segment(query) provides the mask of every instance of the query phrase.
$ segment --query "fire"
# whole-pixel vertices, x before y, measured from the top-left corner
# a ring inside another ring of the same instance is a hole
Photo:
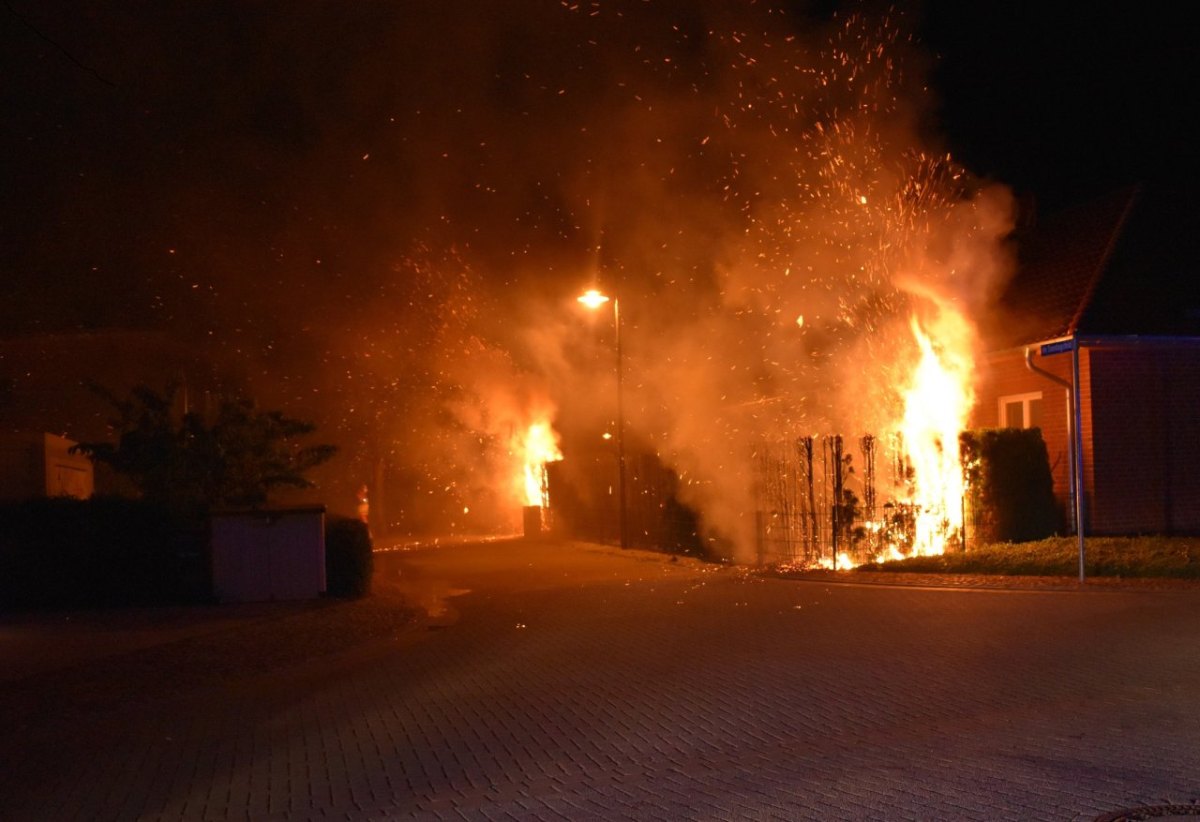
[[[848,570],[854,567],[858,564],[847,552],[838,552],[835,563],[833,558],[827,557],[823,557],[818,560],[818,567],[825,570]]]
[[[562,455],[558,446],[558,437],[549,422],[534,422],[523,433],[515,437],[513,451],[523,463],[521,483],[525,505],[547,507],[547,494],[546,463],[562,460]]]
[[[947,312],[940,318],[938,342],[924,331],[916,318],[912,318],[911,327],[920,350],[920,358],[904,396],[904,415],[900,427],[904,451],[911,468],[911,502],[914,506],[915,530],[912,553],[918,555],[943,554],[948,542],[962,534],[964,478],[959,447],[959,434],[965,428],[974,398],[972,385],[968,324],[961,316]]]

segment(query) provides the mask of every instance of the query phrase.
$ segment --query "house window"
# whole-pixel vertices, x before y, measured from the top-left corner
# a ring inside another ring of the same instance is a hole
[[[1043,401],[1041,392],[1035,392],[1001,397],[999,401],[999,427],[1018,428],[1033,428],[1042,426],[1043,413]]]

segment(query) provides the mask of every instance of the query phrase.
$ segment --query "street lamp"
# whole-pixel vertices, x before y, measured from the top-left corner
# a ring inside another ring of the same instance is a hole
[[[623,549],[628,547],[625,481],[625,471],[622,371],[621,329],[618,297],[611,297],[615,335],[616,363],[616,397],[617,403],[616,426],[616,440],[618,460],[618,508],[620,545]],[[591,310],[595,310],[610,301],[610,297],[595,289],[591,289],[577,298],[579,302]]]

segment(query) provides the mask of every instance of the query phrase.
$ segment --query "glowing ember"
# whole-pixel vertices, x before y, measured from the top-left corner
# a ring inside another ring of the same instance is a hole
[[[514,438],[514,453],[524,462],[521,480],[525,505],[547,507],[548,499],[546,463],[562,460],[562,455],[558,447],[558,438],[549,422],[538,422],[530,425],[524,433]]]
[[[915,316],[911,324],[921,355],[905,395],[905,412],[900,428],[905,454],[911,466],[911,502],[914,506],[915,532],[912,553],[918,555],[943,554],[950,540],[961,536],[964,480],[959,447],[959,434],[965,428],[974,397],[970,376],[969,325],[958,315],[946,314],[940,323],[942,333],[936,343],[923,331]]]

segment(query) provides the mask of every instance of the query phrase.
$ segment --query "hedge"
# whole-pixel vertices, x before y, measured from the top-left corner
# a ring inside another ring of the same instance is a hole
[[[205,528],[202,523],[183,520],[162,507],[143,501],[112,497],[97,497],[85,500],[62,497],[37,499],[0,505],[0,609],[51,607],[80,607],[155,604],[200,601],[209,597]]]
[[[1047,450],[1039,429],[985,429],[963,432],[961,446],[970,486],[969,503],[975,514],[975,539],[978,544],[997,542],[1024,542],[1042,539],[1060,532],[1061,517],[1055,500]]]
[[[326,591],[329,596],[353,598],[365,596],[370,592],[373,573],[373,549],[372,540],[366,524],[357,519],[333,517],[327,520],[325,535],[326,565]]]

